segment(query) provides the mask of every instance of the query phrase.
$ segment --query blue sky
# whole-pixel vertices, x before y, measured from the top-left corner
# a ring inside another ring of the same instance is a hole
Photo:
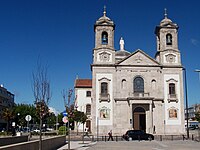
[[[133,52],[137,49],[141,49],[152,57],[154,57],[156,50],[156,38],[154,33],[154,29],[164,17],[164,8],[167,8],[168,18],[179,25],[179,47],[182,57],[182,63],[187,69],[187,73],[188,95],[189,105],[196,103],[200,103],[200,85],[198,73],[194,72],[195,69],[200,69],[200,63],[199,59],[200,53],[200,2],[196,0],[185,1],[179,0],[174,1],[164,0],[150,0],[152,1],[142,0],[138,1],[134,0],[44,0],[0,0],[0,44],[1,60],[0,83],[11,92],[15,94],[15,99],[16,103],[25,103],[32,104],[34,100],[33,93],[31,87],[31,74],[36,68],[37,61],[39,57],[43,64],[48,64],[48,74],[51,81],[52,91],[52,98],[49,105],[61,112],[64,108],[64,104],[61,93],[63,89],[73,88],[75,79],[77,75],[81,78],[91,78],[91,72],[90,65],[92,62],[92,51],[94,47],[94,24],[97,19],[103,15],[103,8],[105,4],[107,8],[107,16],[111,18],[116,25],[115,34],[115,48],[119,50],[119,40],[122,35],[124,37],[126,50]]]

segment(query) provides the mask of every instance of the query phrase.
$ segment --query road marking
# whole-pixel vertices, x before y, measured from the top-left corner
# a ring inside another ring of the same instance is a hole
[[[151,150],[163,150],[165,149],[154,148]]]
[[[160,142],[156,141],[154,141],[154,142],[163,147],[167,148],[168,146]]]

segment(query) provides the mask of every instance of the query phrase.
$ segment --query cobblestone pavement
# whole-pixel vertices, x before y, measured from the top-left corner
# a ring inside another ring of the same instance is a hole
[[[98,142],[94,145],[92,145],[86,150],[200,150],[200,142],[188,141],[120,141],[118,142],[112,141],[108,142]]]

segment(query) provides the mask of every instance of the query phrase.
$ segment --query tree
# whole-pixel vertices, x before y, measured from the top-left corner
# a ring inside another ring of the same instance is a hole
[[[48,106],[50,98],[51,98],[50,81],[47,76],[47,66],[43,66],[39,63],[38,62],[36,72],[33,72],[32,75],[32,84],[33,92],[35,100],[36,107],[37,107],[39,111],[40,125],[40,135],[39,146],[39,150],[42,150],[42,135],[41,131],[43,118],[48,110],[44,109],[44,107]]]
[[[13,116],[13,111],[11,109],[7,108],[6,107],[3,111],[3,115],[2,113],[3,120],[4,118],[7,122],[7,132],[9,129],[9,127],[11,119],[13,119],[14,115]]]
[[[25,119],[26,115],[31,115],[32,118],[33,119],[29,122],[33,124],[39,123],[39,117],[36,112],[36,107],[34,105],[28,104],[16,104],[13,108],[13,113],[15,117],[16,126],[17,125],[24,127],[27,125],[27,121]]]
[[[63,91],[61,91],[62,96],[64,101],[65,109],[66,107],[66,112],[68,113],[74,109],[74,105],[72,104],[71,103],[71,98],[73,91],[74,90],[70,89],[68,91],[63,89]]]
[[[87,119],[88,119],[86,114],[83,112],[75,110],[74,112],[74,116],[73,119],[76,123],[77,133],[78,135],[78,127],[82,122],[83,126],[83,138],[82,139],[84,144],[84,125]]]
[[[49,128],[50,126],[51,128],[55,126],[53,125],[56,125],[56,117],[54,113],[52,112],[50,113],[48,113],[46,120]]]
[[[200,111],[195,114],[195,118],[199,123],[200,121]]]

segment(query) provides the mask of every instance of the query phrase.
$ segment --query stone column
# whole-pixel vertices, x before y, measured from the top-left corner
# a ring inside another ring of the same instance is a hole
[[[150,133],[153,133],[153,114],[152,107],[152,103],[153,102],[149,103],[149,107],[150,115]]]

